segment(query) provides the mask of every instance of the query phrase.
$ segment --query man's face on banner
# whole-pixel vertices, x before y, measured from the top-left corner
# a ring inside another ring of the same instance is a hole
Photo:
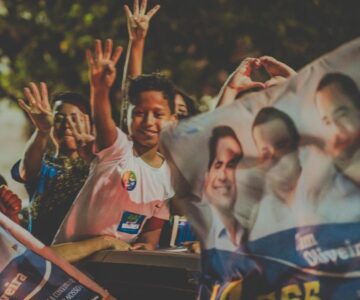
[[[282,157],[286,154],[293,151],[293,145],[294,141],[289,132],[285,122],[280,119],[275,119],[268,122],[255,126],[253,130],[253,137],[262,162],[268,163],[269,167],[273,165]]]
[[[344,156],[349,157],[359,148],[360,128],[360,111],[349,96],[343,92],[341,87],[336,84],[331,84],[316,93],[316,103],[322,122],[329,128],[330,136],[328,139],[328,145],[331,155],[334,157]],[[360,99],[353,99],[356,101],[360,101]]]
[[[293,183],[297,181],[299,173],[301,169],[296,149],[294,149],[294,144],[295,142],[289,131],[286,123],[281,119],[275,119],[268,122],[255,126],[253,130],[253,138],[260,156],[262,167],[264,167],[267,174],[267,180],[271,182],[271,186],[275,189],[279,188],[283,190],[291,189],[293,187]]]
[[[216,146],[216,155],[209,170],[206,175],[205,182],[205,192],[207,200],[216,207],[222,210],[229,210],[233,207],[236,197],[236,182],[235,173],[237,165],[242,155],[242,149],[238,142],[232,137],[228,136],[219,139]]]

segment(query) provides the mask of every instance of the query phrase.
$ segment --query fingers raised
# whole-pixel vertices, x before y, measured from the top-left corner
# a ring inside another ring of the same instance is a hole
[[[136,17],[139,13],[139,4],[138,0],[134,0],[133,7],[133,13]]]
[[[115,50],[111,59],[114,64],[115,65],[116,65],[121,56],[123,49],[121,46],[117,46]]]
[[[251,73],[254,67],[257,67],[260,63],[260,62],[257,58],[253,58],[249,57],[249,58],[244,59],[241,63],[237,70],[239,72],[246,76],[250,76]]]
[[[32,106],[36,106],[36,101],[30,89],[26,87],[25,89],[24,87],[24,92],[27,99],[31,107]]]
[[[85,114],[84,116],[83,114],[83,120],[85,124],[85,133],[87,134],[91,134],[91,129],[90,120],[89,116]]]
[[[261,63],[265,68],[268,73],[273,76],[279,75],[281,76],[288,77],[296,74],[296,71],[284,63],[279,61],[273,57],[269,56],[263,56],[259,58],[261,62]]]
[[[88,64],[90,67],[94,66],[94,62],[95,64],[94,59],[92,53],[90,49],[86,49],[86,57]]]
[[[42,82],[40,83],[40,87],[42,98],[41,96],[42,102],[42,107],[46,110],[51,110],[48,97],[48,91],[46,83]]]
[[[156,13],[157,13],[160,8],[160,5],[157,5],[151,9],[146,15],[150,20]]]
[[[105,46],[105,48],[104,59],[109,60],[110,60],[113,46],[113,42],[112,39],[106,39]]]
[[[129,5],[124,5],[124,10],[127,17],[129,20],[132,16],[133,18],[133,15],[129,7],[127,6]]]
[[[71,117],[67,120],[69,124],[69,125],[73,135],[74,135],[74,136],[77,141],[80,137],[80,135],[81,133],[79,129],[78,131],[78,127],[75,120]]]
[[[42,104],[41,103],[41,98],[39,90],[37,86],[34,82],[30,82],[30,88],[32,92],[32,96],[33,95],[35,100],[38,105]]]
[[[103,55],[102,44],[101,40],[97,39],[95,41],[95,48],[96,60],[101,60],[103,59]]]
[[[86,48],[86,54],[87,60],[90,66],[92,66],[97,62],[98,62],[102,60],[110,60],[115,64],[116,64],[121,56],[122,50],[124,49],[120,46],[117,46],[114,52],[113,51],[113,40],[111,39],[107,39],[105,43],[105,48],[103,53],[102,46],[102,41],[97,39],[95,42],[95,49],[96,57],[95,61],[90,50]]]
[[[83,134],[84,132],[84,126],[85,126],[83,122],[83,114],[78,114],[78,113],[73,116],[76,126],[77,130],[80,134]]]
[[[142,0],[141,3],[139,14],[141,15],[145,15],[146,10],[147,6],[147,0]]]
[[[26,112],[29,114],[31,113],[31,107],[26,104],[23,99],[18,99],[18,103],[21,108]]]

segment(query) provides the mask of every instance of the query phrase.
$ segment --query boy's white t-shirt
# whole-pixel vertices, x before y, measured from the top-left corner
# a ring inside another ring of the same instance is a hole
[[[134,241],[148,218],[155,217],[165,220],[169,218],[169,212],[165,200],[174,196],[170,178],[170,169],[165,160],[160,168],[151,167],[140,158],[133,154],[133,141],[118,128],[117,138],[113,145],[99,152],[91,165],[88,178],[55,236],[54,244],[81,240],[100,235],[110,235],[127,242]]]

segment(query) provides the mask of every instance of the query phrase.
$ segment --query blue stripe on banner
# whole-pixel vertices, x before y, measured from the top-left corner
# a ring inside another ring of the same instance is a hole
[[[226,290],[226,296],[229,297],[229,284],[241,280],[241,299],[273,300],[278,299],[309,299],[313,300],[328,299],[350,300],[360,298],[360,224],[355,223],[347,224],[328,224],[292,229],[276,233],[246,244],[235,252],[231,252],[214,249],[207,250],[203,252],[202,260],[203,276],[201,281],[202,285],[200,289],[200,299],[209,299],[213,289],[217,285],[218,294],[215,299],[226,299],[222,293]],[[239,287],[235,293],[239,293]]]

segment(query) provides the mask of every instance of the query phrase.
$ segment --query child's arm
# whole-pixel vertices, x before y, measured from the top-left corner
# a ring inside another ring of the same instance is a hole
[[[125,251],[129,250],[130,245],[120,240],[110,236],[99,236],[94,238],[93,238],[82,241],[67,243],[52,245],[51,248],[56,254],[71,263],[76,262],[94,253],[101,250],[110,249]]]
[[[147,4],[147,0],[142,0],[139,9],[139,0],[134,0],[133,13],[126,4],[124,8],[127,18],[127,22],[129,38],[129,47],[131,47],[129,66],[129,76],[133,78],[142,74],[142,67],[145,39],[148,31],[151,18],[153,17],[160,8],[160,5],[157,5],[150,10],[146,14]]]
[[[109,147],[114,143],[117,137],[117,130],[116,125],[112,117],[111,106],[109,96],[110,90],[116,78],[116,65],[122,53],[122,47],[117,46],[113,54],[113,43],[111,39],[107,39],[106,42],[104,52],[101,40],[96,40],[95,45],[95,54],[94,56],[88,48],[86,54],[89,67],[90,86],[92,110],[93,114],[96,131],[96,138],[97,150],[100,151]]]

